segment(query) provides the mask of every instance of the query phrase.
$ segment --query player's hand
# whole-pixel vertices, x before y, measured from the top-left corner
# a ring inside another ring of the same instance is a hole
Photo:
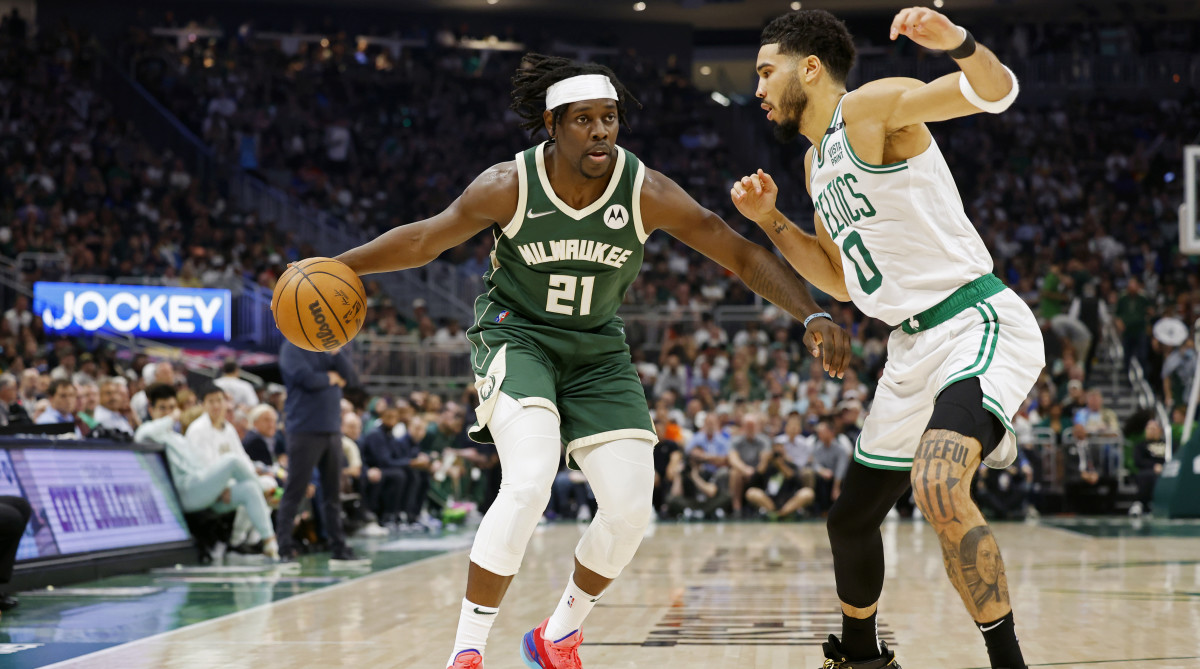
[[[731,191],[731,197],[737,209],[744,216],[762,226],[770,225],[772,214],[775,210],[778,188],[770,175],[759,169],[755,174],[744,177],[735,183]]]
[[[851,344],[849,335],[845,330],[829,319],[823,317],[814,319],[810,322],[804,337],[805,348],[810,351],[814,357],[821,357],[824,370],[832,377],[842,378],[851,356]]]
[[[946,51],[955,49],[963,43],[964,36],[962,31],[944,15],[932,9],[921,7],[913,7],[900,11],[893,20],[890,32],[890,39],[894,41],[901,35],[905,35],[920,46],[930,49]]]
[[[331,386],[345,387],[346,382],[342,376],[337,372],[331,370],[327,372],[329,380]]]

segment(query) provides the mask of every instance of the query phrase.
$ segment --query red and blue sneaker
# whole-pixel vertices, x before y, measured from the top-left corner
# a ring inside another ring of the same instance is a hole
[[[483,669],[483,659],[481,655],[477,650],[471,649],[467,649],[456,654],[453,663],[446,669]]]
[[[554,641],[544,638],[543,634],[548,623],[548,619],[524,636],[521,648],[522,658],[529,669],[583,669],[577,650],[583,641],[582,631],[576,630],[565,637]]]

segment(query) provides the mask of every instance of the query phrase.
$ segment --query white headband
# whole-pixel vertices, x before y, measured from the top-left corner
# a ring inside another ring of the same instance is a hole
[[[574,76],[555,83],[548,88],[546,96],[546,109],[551,110],[563,104],[584,100],[597,99],[618,99],[617,92],[608,77],[602,74],[587,74]]]

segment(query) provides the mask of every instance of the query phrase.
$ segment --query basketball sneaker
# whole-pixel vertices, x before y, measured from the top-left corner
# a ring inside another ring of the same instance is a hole
[[[483,660],[481,654],[474,649],[462,650],[455,656],[454,661],[447,669],[483,669]]]
[[[581,630],[577,630],[563,638],[556,641],[547,640],[542,636],[550,619],[546,619],[541,625],[527,633],[523,639],[521,650],[523,660],[529,669],[583,669],[577,650],[583,641]]]
[[[834,635],[829,635],[828,641],[822,644],[826,659],[820,669],[902,669],[895,658],[895,653],[888,650],[885,642],[880,640],[881,656],[866,660],[849,661],[838,640]]]

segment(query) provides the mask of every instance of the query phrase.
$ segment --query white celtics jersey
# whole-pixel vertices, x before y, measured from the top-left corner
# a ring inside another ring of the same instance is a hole
[[[887,165],[871,165],[855,155],[846,135],[839,101],[829,130],[814,153],[810,185],[815,207],[831,238],[842,251],[842,261],[848,293],[861,312],[894,326],[944,300],[958,288],[991,271],[994,264],[986,246],[966,216],[957,187],[936,142],[915,158]]]

